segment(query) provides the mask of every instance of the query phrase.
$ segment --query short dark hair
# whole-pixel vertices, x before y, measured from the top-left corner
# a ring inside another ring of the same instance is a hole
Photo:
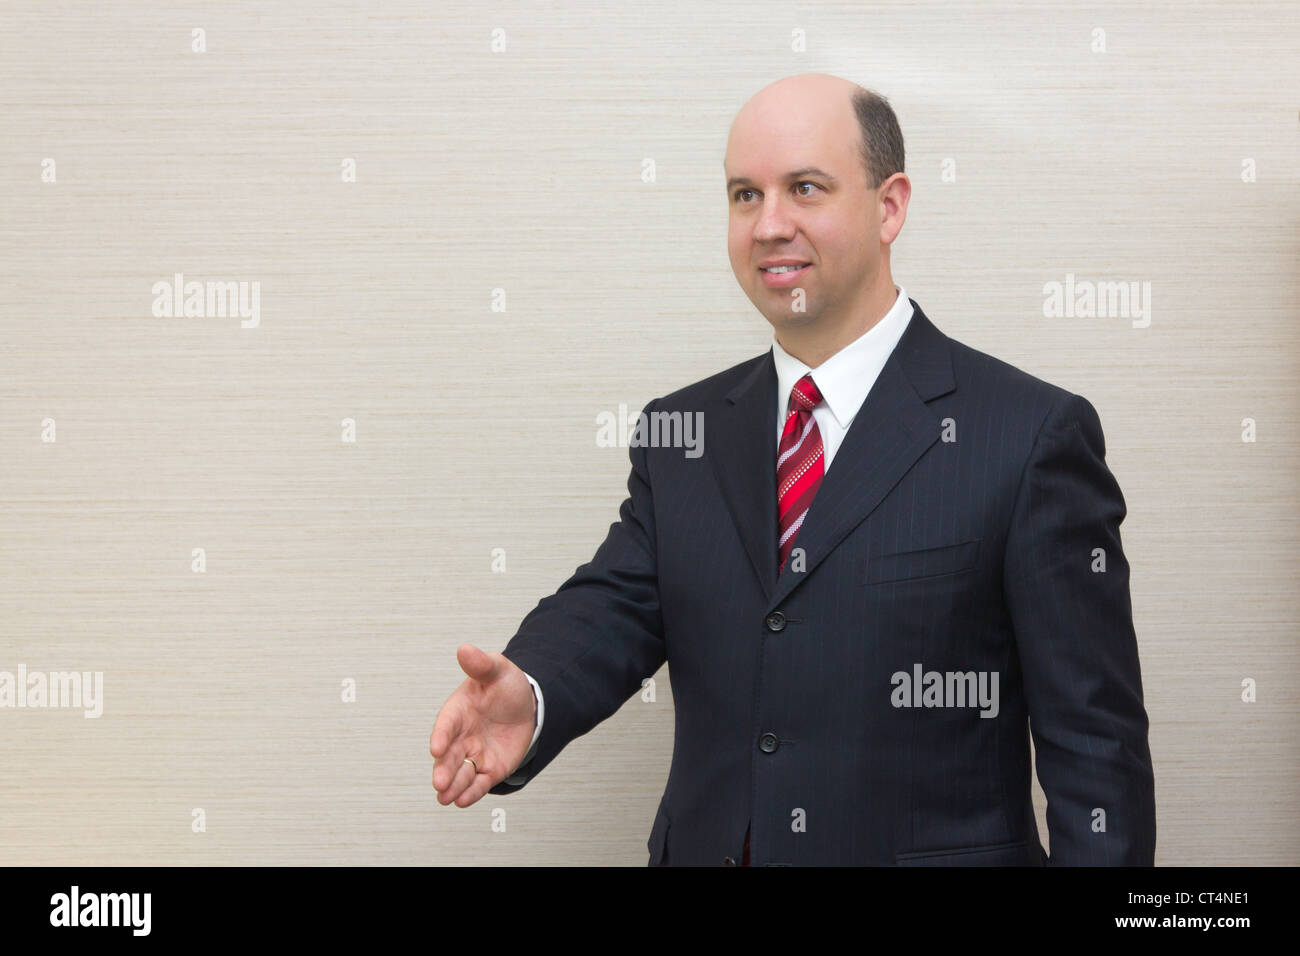
[[[904,171],[904,141],[897,118],[887,99],[873,91],[861,88],[852,95],[852,105],[861,130],[862,138],[860,149],[870,188],[875,189],[886,179],[896,173]]]

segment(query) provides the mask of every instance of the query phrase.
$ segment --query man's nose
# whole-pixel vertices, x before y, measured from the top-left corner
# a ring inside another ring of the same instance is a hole
[[[791,238],[793,233],[793,221],[779,198],[764,198],[763,206],[754,228],[754,239],[759,242]]]

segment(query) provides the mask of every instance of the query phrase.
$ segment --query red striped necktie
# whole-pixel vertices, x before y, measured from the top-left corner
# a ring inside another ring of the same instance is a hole
[[[793,387],[778,451],[777,480],[779,542],[778,546],[779,558],[778,573],[783,568],[824,474],[822,440],[812,411],[823,399],[810,374],[805,374]]]

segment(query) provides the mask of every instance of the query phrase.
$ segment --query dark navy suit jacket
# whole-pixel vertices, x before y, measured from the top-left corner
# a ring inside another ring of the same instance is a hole
[[[794,543],[797,555],[778,576],[775,475],[777,380],[770,352],[649,403],[645,412],[703,412],[703,456],[689,458],[680,447],[632,447],[628,497],[595,556],[528,614],[502,653],[539,681],[547,708],[533,758],[490,792],[512,793],[546,767],[569,742],[612,714],[667,660],[676,709],[672,765],[648,840],[651,865],[721,865],[738,861],[749,825],[752,864],[1152,865],[1155,840],[1154,784],[1125,557],[1118,532],[1127,507],[1105,460],[1099,415],[1087,400],[944,336],[913,301],[914,315],[844,437]],[[1040,843],[1031,802],[1030,732],[1047,807],[1051,860]],[[997,675],[997,716],[955,692]],[[896,677],[934,671],[943,683],[927,700]]]

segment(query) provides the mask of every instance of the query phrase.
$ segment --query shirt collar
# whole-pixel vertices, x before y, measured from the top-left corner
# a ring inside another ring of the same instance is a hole
[[[897,295],[895,302],[883,318],[864,334],[828,358],[817,369],[812,369],[785,351],[773,335],[772,354],[777,375],[781,414],[777,418],[783,424],[790,394],[797,381],[810,371],[831,413],[841,428],[847,430],[912,317],[913,309],[904,288],[896,285]]]

